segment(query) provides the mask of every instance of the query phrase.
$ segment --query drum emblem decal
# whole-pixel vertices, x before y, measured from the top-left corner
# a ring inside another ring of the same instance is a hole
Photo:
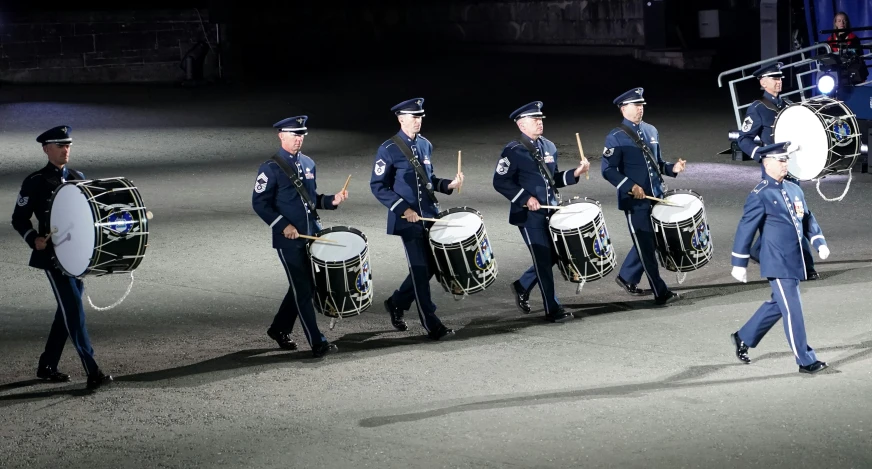
[[[359,293],[367,293],[370,287],[369,281],[369,265],[367,260],[362,266],[361,270],[356,279],[356,287]]]
[[[833,122],[832,127],[832,131],[834,135],[837,146],[843,146],[852,142],[848,140],[850,133],[850,128],[848,124],[844,120],[838,119]]]
[[[488,267],[492,263],[493,259],[493,254],[487,238],[484,238],[480,243],[480,249],[476,252],[475,257],[475,262],[477,267],[482,270]]]
[[[602,258],[607,256],[611,251],[612,248],[610,242],[609,236],[605,227],[605,226],[599,228],[597,237],[594,239],[593,248],[596,255]]]
[[[126,233],[133,227],[133,219],[131,215],[128,211],[117,211],[111,213],[108,218],[109,225],[107,225],[110,230],[115,233]]]
[[[708,246],[709,242],[709,228],[706,223],[700,223],[696,228],[691,240],[692,247],[698,250],[702,250]]]

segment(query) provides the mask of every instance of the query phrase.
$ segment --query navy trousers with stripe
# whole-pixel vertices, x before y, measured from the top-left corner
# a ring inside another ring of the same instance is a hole
[[[401,236],[410,273],[398,289],[392,295],[393,305],[403,311],[410,309],[413,302],[416,304],[421,324],[428,333],[437,330],[444,325],[435,314],[437,308],[431,299],[430,280],[436,272],[436,266],[426,233],[422,231],[418,233],[409,233]]]
[[[560,310],[560,304],[556,296],[553,272],[553,267],[558,260],[550,238],[550,232],[546,224],[540,227],[531,227],[529,222],[524,226],[518,226],[525,243],[530,251],[533,262],[533,265],[524,272],[519,280],[522,287],[528,292],[538,283],[545,307],[545,316],[553,316]]]
[[[634,246],[627,255],[621,267],[619,274],[622,279],[629,284],[639,284],[643,274],[645,274],[656,298],[668,294],[668,288],[660,276],[655,253],[656,248],[653,227],[650,217],[651,209],[649,207],[625,211]]]
[[[39,363],[40,368],[44,367],[57,368],[64,347],[68,337],[76,350],[88,375],[96,374],[98,370],[93,351],[85,324],[85,316],[82,299],[84,288],[83,282],[79,279],[65,275],[59,270],[53,268],[45,270],[58,305],[55,316],[44,351],[40,358]]]
[[[817,359],[815,352],[808,344],[805,329],[799,287],[800,281],[796,279],[776,278],[768,278],[772,291],[771,300],[763,303],[746,324],[739,331],[739,338],[750,347],[755,347],[779,319],[783,319],[785,333],[789,344],[798,364],[804,366],[813,364]]]
[[[298,317],[299,317],[309,346],[315,346],[327,340],[318,328],[314,303],[314,283],[312,277],[311,267],[306,248],[306,244],[301,242],[298,247],[277,249],[278,255],[287,275],[290,285],[271,326],[275,330],[291,333]]]

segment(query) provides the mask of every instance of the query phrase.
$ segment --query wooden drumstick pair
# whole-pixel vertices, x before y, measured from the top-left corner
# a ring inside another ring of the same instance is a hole
[[[580,138],[579,133],[574,134],[576,135],[577,143],[582,162],[588,162],[589,165],[589,163],[585,156],[584,155],[582,145]],[[587,173],[585,173],[586,179],[590,179],[589,168]]]
[[[645,195],[644,198],[650,200],[656,201],[656,202],[671,206],[685,208],[686,206],[682,204],[678,204],[674,202],[670,201],[666,199],[657,198],[652,196]],[[633,193],[628,191],[628,195],[633,195]]]

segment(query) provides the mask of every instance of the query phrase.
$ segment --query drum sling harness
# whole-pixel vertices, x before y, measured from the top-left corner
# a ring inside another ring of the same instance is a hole
[[[561,203],[561,197],[555,185],[552,175],[542,159],[541,153],[538,147],[533,145],[531,140],[526,135],[522,135],[519,140],[530,153],[540,169],[540,172],[546,180],[555,195],[558,205]]]
[[[297,172],[277,153],[270,158],[276,162],[283,171],[289,178],[292,184],[309,210],[311,211],[316,221],[320,224],[320,217],[317,212],[316,206],[312,201]]]
[[[641,137],[628,126],[624,124],[620,124],[621,130],[626,133],[641,150],[643,155],[650,165],[656,168],[664,193],[667,189],[661,169],[654,156],[650,148],[646,143],[642,141]]]
[[[413,153],[408,145],[398,135],[394,135],[391,139],[401,151],[415,170],[417,176],[425,182],[425,189],[428,197],[438,210],[438,201],[435,195],[432,182],[428,178],[421,164]]]

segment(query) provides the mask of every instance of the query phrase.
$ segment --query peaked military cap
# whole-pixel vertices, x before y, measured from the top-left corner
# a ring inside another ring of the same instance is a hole
[[[634,88],[622,94],[613,100],[613,104],[614,104],[620,107],[626,104],[646,104],[645,100],[643,96],[644,92],[644,89],[640,87]]]
[[[36,141],[44,145],[53,143],[58,144],[72,144],[72,139],[70,135],[71,131],[71,127],[67,125],[55,127],[44,132],[37,137]]]
[[[308,117],[304,115],[283,119],[272,126],[280,132],[287,132],[299,135],[307,135],[307,131],[306,122]]]
[[[423,108],[424,98],[416,98],[408,100],[399,103],[390,109],[397,115],[407,114],[415,116],[419,116],[423,117],[425,112]]]
[[[523,106],[517,109],[510,114],[509,118],[516,121],[522,118],[526,117],[541,118],[545,118],[545,117],[541,110],[543,105],[542,101],[534,101]]]
[[[760,68],[753,72],[753,76],[759,79],[769,76],[774,77],[782,77],[783,75],[781,68],[783,67],[783,63],[779,62],[772,62],[763,65]]]
[[[779,161],[787,161],[789,158],[789,149],[791,142],[781,142],[764,146],[757,150],[756,154],[761,156],[761,163],[763,158],[773,158]]]

